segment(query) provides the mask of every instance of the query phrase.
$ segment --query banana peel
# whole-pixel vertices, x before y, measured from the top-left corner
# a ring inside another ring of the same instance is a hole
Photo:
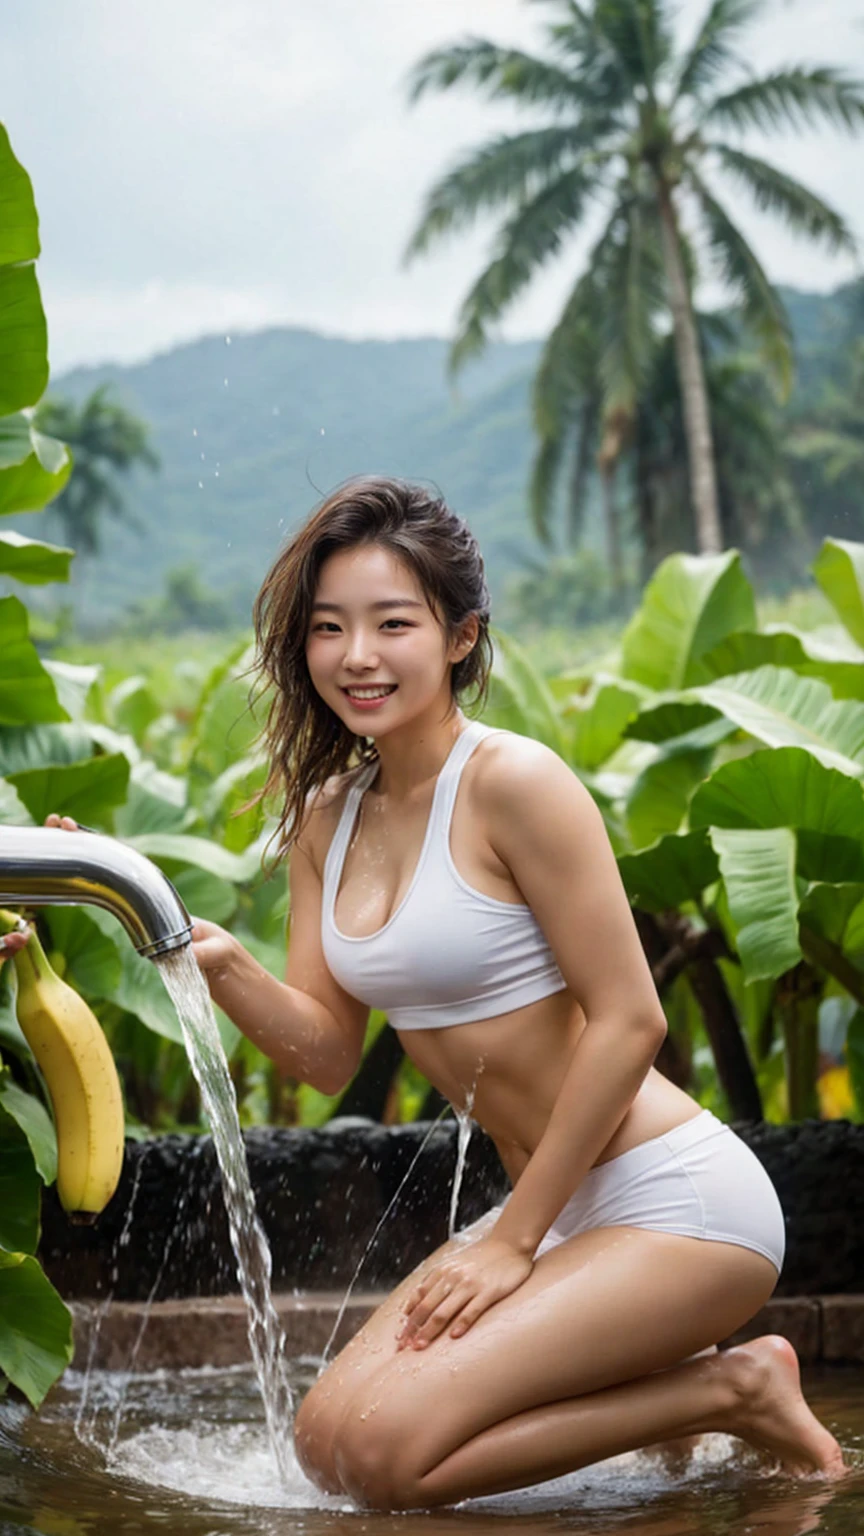
[[[27,944],[11,957],[17,976],[17,1020],[44,1078],[54,1115],[58,1150],[57,1191],[62,1206],[73,1219],[90,1221],[104,1209],[117,1187],[122,1169],[124,1146],[124,1116],[122,1094],[114,1060],[98,1019],[83,998],[55,973],[32,926]],[[0,931],[9,932],[22,926],[23,920],[14,913],[0,909]]]

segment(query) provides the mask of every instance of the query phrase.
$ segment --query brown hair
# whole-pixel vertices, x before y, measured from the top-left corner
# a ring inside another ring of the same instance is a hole
[[[350,479],[322,501],[277,556],[254,602],[253,615],[257,645],[255,672],[264,691],[271,683],[275,688],[261,739],[269,760],[268,778],[256,801],[276,792],[285,799],[276,832],[276,857],[287,852],[299,835],[308,794],[330,776],[378,758],[375,746],[349,729],[317,693],[310,679],[305,653],[312,608],[322,564],[334,552],[366,544],[379,544],[410,567],[449,640],[455,639],[466,618],[477,614],[479,635],[470,653],[452,666],[451,690],[454,701],[467,689],[475,687],[474,706],[485,701],[493,650],[488,631],[490,607],[481,551],[466,522],[449,509],[443,499],[422,487],[393,478],[365,477]]]

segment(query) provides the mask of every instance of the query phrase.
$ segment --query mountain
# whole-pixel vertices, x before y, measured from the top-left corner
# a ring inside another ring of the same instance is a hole
[[[158,473],[137,472],[124,483],[124,497],[140,529],[105,521],[101,555],[80,564],[70,593],[82,617],[109,616],[139,597],[159,591],[166,570],[193,562],[205,582],[230,598],[239,617],[248,618],[251,599],[285,535],[301,523],[321,496],[354,473],[386,473],[438,484],[454,508],[465,515],[480,539],[493,589],[536,543],[525,524],[524,489],[531,452],[529,388],[538,343],[496,344],[452,388],[446,376],[446,342],[442,340],[351,341],[282,327],[229,339],[212,337],[178,347],[143,364],[77,369],[52,381],[52,392],[81,400],[100,384],[149,423],[162,466]]]
[[[451,386],[446,375],[447,342],[433,338],[352,341],[295,328],[274,328],[253,334],[204,338],[129,367],[113,365],[73,370],[52,381],[52,391],[81,400],[100,384],[149,423],[162,466],[158,474],[135,473],[123,490],[138,527],[105,521],[101,555],[78,564],[70,594],[77,612],[88,622],[109,619],[133,600],[158,593],[168,570],[192,563],[205,583],[229,599],[239,621],[247,621],[253,595],[282,542],[324,494],[354,473],[386,473],[435,484],[469,522],[482,545],[494,601],[509,573],[541,553],[527,521],[526,488],[532,452],[529,386],[540,342],[496,343]],[[792,321],[799,366],[796,400],[811,399],[842,364],[852,325],[860,332],[864,309],[864,283],[826,295],[781,289]],[[28,532],[51,528],[41,517],[28,519]]]

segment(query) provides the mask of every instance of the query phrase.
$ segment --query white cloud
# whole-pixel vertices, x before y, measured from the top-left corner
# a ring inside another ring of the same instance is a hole
[[[415,6],[391,0],[318,0],[313,6],[276,0],[123,0],[35,0],[8,25],[0,65],[3,114],[18,154],[33,175],[42,222],[44,256],[40,266],[55,367],[110,357],[130,359],[204,332],[289,322],[352,335],[449,334],[461,299],[485,257],[492,224],[459,238],[403,271],[398,262],[427,188],[460,153],[519,120],[512,111],[465,93],[429,98],[410,111],[406,104],[406,72],[424,50],[471,32],[538,48],[546,7],[519,0],[427,0]],[[787,61],[826,59],[864,73],[864,41],[857,0],[774,0],[748,38],[748,61],[759,70]],[[864,234],[859,195],[862,148],[837,134],[808,135],[796,139],[748,143],[822,192]],[[777,223],[753,215],[734,193],[733,204],[772,278],[823,289],[853,274],[854,266],[791,240]],[[508,319],[504,334],[535,334],[549,325],[585,254],[584,237],[535,283]],[[679,26],[690,35],[708,0],[682,0]]]

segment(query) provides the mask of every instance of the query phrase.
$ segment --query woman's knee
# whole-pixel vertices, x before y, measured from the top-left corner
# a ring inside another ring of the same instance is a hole
[[[324,1492],[338,1494],[344,1491],[335,1466],[333,1453],[335,1432],[341,1408],[338,1404],[334,1405],[331,1392],[319,1381],[308,1392],[296,1416],[294,1426],[294,1439],[297,1458],[303,1473]]]
[[[393,1510],[419,1507],[423,1501],[419,1491],[420,1471],[414,1454],[416,1441],[405,1418],[376,1410],[374,1404],[366,1405],[361,1402],[347,1409],[334,1436],[333,1447],[333,1464],[343,1490],[358,1504],[372,1508]]]

